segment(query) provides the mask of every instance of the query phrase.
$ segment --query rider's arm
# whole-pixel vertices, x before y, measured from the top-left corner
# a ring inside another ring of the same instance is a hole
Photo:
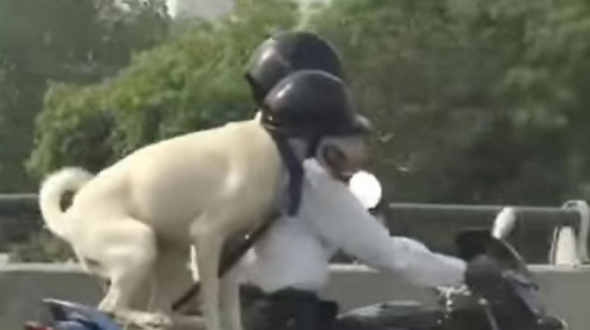
[[[344,184],[330,178],[317,163],[306,162],[306,177],[304,199],[300,212],[301,218],[305,221],[329,244],[339,248],[371,267],[394,272],[403,276],[408,280],[420,286],[429,287],[458,284],[463,281],[463,276],[466,265],[462,260],[432,252],[420,242],[407,238],[390,236],[386,228],[377,222],[355,197],[350,192]]]

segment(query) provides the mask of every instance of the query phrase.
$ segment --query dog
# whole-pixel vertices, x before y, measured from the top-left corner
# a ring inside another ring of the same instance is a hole
[[[41,185],[39,203],[44,220],[49,230],[69,243],[86,271],[108,280],[110,284],[107,293],[98,306],[100,310],[122,316],[140,324],[169,324],[169,299],[159,299],[158,313],[146,313],[147,307],[133,307],[139,296],[148,291],[150,283],[156,286],[155,291],[168,293],[177,290],[180,282],[190,281],[191,275],[186,266],[192,246],[198,251],[194,267],[202,284],[202,313],[207,330],[242,330],[237,275],[229,274],[222,279],[218,278],[220,256],[225,242],[260,225],[279,204],[287,174],[274,141],[257,118],[234,123],[169,139],[141,148],[94,176],[82,169],[67,167],[49,175]],[[340,176],[352,175],[364,160],[366,153],[364,139],[356,137],[330,137],[323,139],[318,148],[318,157]],[[71,205],[64,211],[61,199],[67,195],[72,195]],[[306,147],[294,141],[292,147],[301,154]],[[179,274],[184,278],[180,281],[173,278]],[[157,287],[174,285],[174,289]]]

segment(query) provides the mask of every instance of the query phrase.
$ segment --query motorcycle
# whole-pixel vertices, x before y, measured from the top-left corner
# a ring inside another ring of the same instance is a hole
[[[354,310],[340,316],[338,330],[567,330],[568,326],[563,320],[547,314],[539,298],[539,287],[534,281],[522,258],[509,243],[502,239],[493,237],[488,230],[475,229],[461,232],[456,238],[456,245],[458,249],[458,255],[468,263],[464,287],[441,290],[441,298],[438,306],[428,307],[418,304],[402,304],[394,302],[375,305]]]
[[[538,295],[539,289],[527,268],[525,262],[509,243],[502,239],[494,238],[488,230],[466,230],[458,234],[455,240],[459,256],[469,264],[465,278],[465,287],[440,289],[440,303],[433,307],[417,304],[404,304],[397,302],[383,303],[353,310],[340,316],[338,320],[338,330],[567,330],[568,326],[564,321],[545,312]],[[91,307],[71,302],[48,299],[43,301],[48,308],[53,319],[51,325],[27,324],[24,330],[123,330],[120,326],[109,316]]]
[[[113,319],[104,313],[99,311],[92,307],[72,302],[52,299],[46,299],[42,301],[49,310],[51,318],[51,325],[42,325],[36,322],[29,322],[25,324],[24,329],[27,330],[123,330]]]

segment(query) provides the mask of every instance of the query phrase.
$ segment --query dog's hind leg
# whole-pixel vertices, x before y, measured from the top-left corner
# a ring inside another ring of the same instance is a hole
[[[134,219],[118,220],[115,228],[109,230],[105,242],[101,260],[105,269],[108,269],[111,282],[107,294],[99,305],[100,310],[112,313],[126,321],[139,325],[148,324],[165,325],[168,319],[161,315],[156,315],[138,311],[132,307],[133,300],[152,277],[153,268],[157,257],[157,245],[154,233],[150,227]]]
[[[220,288],[220,282],[218,276],[221,255],[224,239],[221,231],[205,226],[198,226],[192,229],[192,233],[197,254],[197,263],[199,276],[201,280],[202,310],[205,323],[207,330],[221,330],[219,310],[220,306],[219,298]],[[211,224],[213,221],[202,221],[205,223]]]
[[[184,293],[184,291],[194,282],[188,265],[187,264],[190,259],[190,251],[188,246],[166,242],[160,242],[158,246],[158,256],[156,265],[154,271],[154,275],[158,289],[157,296],[152,310],[168,314],[172,314],[172,305],[176,298]],[[199,306],[197,299],[193,299],[180,310],[180,313],[188,311],[194,312]]]

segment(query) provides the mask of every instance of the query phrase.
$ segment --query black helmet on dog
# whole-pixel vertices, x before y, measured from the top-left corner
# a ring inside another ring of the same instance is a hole
[[[371,129],[371,124],[367,118],[358,114],[349,89],[345,83],[337,77],[326,72],[315,70],[303,70],[293,73],[281,81],[269,92],[262,105],[262,123],[270,130],[291,137],[314,138],[320,138],[324,136],[344,136],[368,133]]]
[[[259,46],[252,57],[245,76],[249,84],[256,103],[260,105],[266,96],[275,85],[289,74],[299,70],[318,70],[327,72],[343,79],[343,71],[341,61],[334,47],[326,40],[311,32],[299,31],[292,31],[279,34],[268,39]]]

